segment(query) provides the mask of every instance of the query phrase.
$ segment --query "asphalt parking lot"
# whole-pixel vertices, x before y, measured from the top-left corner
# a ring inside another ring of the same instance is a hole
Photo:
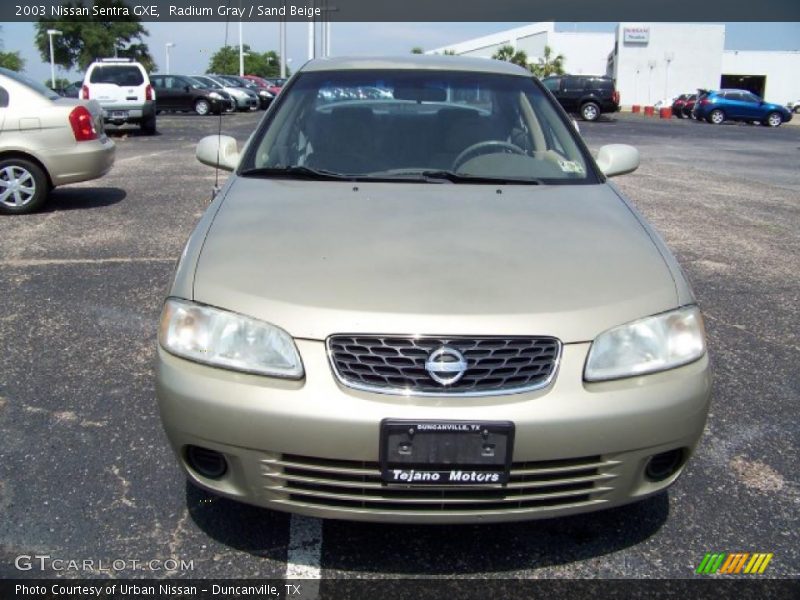
[[[13,560],[20,555],[44,554],[68,560],[141,560],[176,558],[192,562],[193,568],[155,572],[172,577],[284,577],[288,574],[329,577],[470,576],[498,578],[690,578],[706,552],[774,552],[767,574],[776,577],[800,576],[800,480],[796,472],[800,459],[800,203],[800,128],[707,124],[621,115],[579,127],[593,150],[606,143],[629,143],[639,147],[643,161],[637,172],[614,180],[661,233],[686,270],[705,314],[715,372],[714,398],[707,431],[688,470],[669,492],[635,505],[582,516],[519,524],[428,527],[368,524],[300,519],[215,498],[186,485],[162,432],[154,397],[153,372],[156,325],[165,291],[186,238],[210,200],[214,171],[195,162],[194,145],[202,136],[217,132],[217,119],[162,114],[155,138],[116,132],[117,161],[104,179],[55,190],[43,213],[0,219],[0,455],[0,578],[40,576],[40,571],[17,571]],[[261,114],[225,115],[221,130],[244,141]],[[98,576],[152,576],[149,570],[95,571]],[[46,576],[88,577],[91,572],[49,571]]]

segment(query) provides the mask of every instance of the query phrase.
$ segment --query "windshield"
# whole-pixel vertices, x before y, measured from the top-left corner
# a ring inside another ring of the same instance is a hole
[[[0,68],[0,73],[29,88],[51,100],[59,99],[61,96],[53,90],[23,74],[4,68]]]
[[[208,77],[204,76],[193,76],[193,78],[202,84],[204,88],[213,89],[223,89],[223,86],[222,86],[214,80]]]
[[[574,131],[533,77],[470,72],[419,70],[303,72],[285,92],[277,111],[257,131],[239,173],[245,176],[280,176],[281,171],[292,175],[348,176],[375,179],[466,182],[502,181],[525,183],[597,182]]]

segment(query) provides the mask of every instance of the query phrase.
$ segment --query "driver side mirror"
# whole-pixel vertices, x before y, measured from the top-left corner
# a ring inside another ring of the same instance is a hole
[[[196,157],[198,161],[206,165],[214,167],[218,167],[224,170],[232,171],[237,167],[240,156],[238,149],[236,140],[232,137],[223,135],[211,135],[201,139],[196,148]]]
[[[624,144],[609,144],[601,147],[597,153],[596,162],[601,171],[608,177],[630,173],[637,169],[640,163],[640,158],[638,150],[632,146]]]
[[[191,86],[187,84],[187,85],[184,86],[184,91],[186,92],[190,92],[191,88]]]

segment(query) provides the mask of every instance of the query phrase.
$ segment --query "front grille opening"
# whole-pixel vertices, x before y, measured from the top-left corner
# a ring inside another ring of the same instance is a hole
[[[282,486],[291,501],[320,506],[413,512],[508,510],[578,504],[595,501],[594,495],[611,488],[596,485],[598,480],[603,479],[605,464],[599,455],[569,459],[517,462],[512,464],[508,486],[489,487],[449,487],[388,485],[381,480],[379,463],[372,461],[353,461],[290,455],[283,455],[274,465],[281,467]]]
[[[448,512],[455,512],[464,511],[479,512],[499,510],[504,511],[511,509],[542,508],[585,503],[591,501],[589,494],[562,498],[536,499],[527,500],[514,503],[504,502],[488,502],[448,504],[444,501],[441,505],[433,504],[416,504],[404,502],[397,503],[333,499],[322,499],[300,494],[290,494],[290,500],[301,503],[333,507],[367,509],[378,511],[435,511],[444,509]]]
[[[371,336],[334,335],[328,339],[329,356],[335,373],[344,384],[387,393],[416,393],[441,395],[514,393],[543,386],[548,383],[554,374],[561,348],[560,340],[550,337],[482,337],[470,338]],[[426,359],[433,351],[443,347],[455,349],[462,354],[467,364],[467,370],[459,381],[447,386],[436,383],[425,368]]]

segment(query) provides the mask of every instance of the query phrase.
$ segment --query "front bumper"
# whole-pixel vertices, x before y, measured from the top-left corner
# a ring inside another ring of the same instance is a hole
[[[335,379],[322,342],[297,340],[307,376],[302,382],[266,378],[211,368],[175,357],[158,348],[157,392],[164,429],[190,480],[213,492],[259,506],[319,517],[390,522],[439,523],[511,521],[573,514],[625,504],[661,491],[676,479],[683,467],[660,482],[646,479],[644,469],[651,455],[682,448],[685,463],[703,432],[710,396],[710,377],[708,357],[672,371],[618,381],[584,384],[582,374],[589,344],[565,344],[557,376],[549,388],[518,395],[472,398],[411,398],[362,392],[340,386]],[[507,488],[439,489],[399,488],[382,486],[378,473],[379,423],[382,419],[511,420],[516,425],[511,482]],[[229,467],[226,474],[218,480],[205,478],[188,467],[185,448],[191,444],[223,453]]]

